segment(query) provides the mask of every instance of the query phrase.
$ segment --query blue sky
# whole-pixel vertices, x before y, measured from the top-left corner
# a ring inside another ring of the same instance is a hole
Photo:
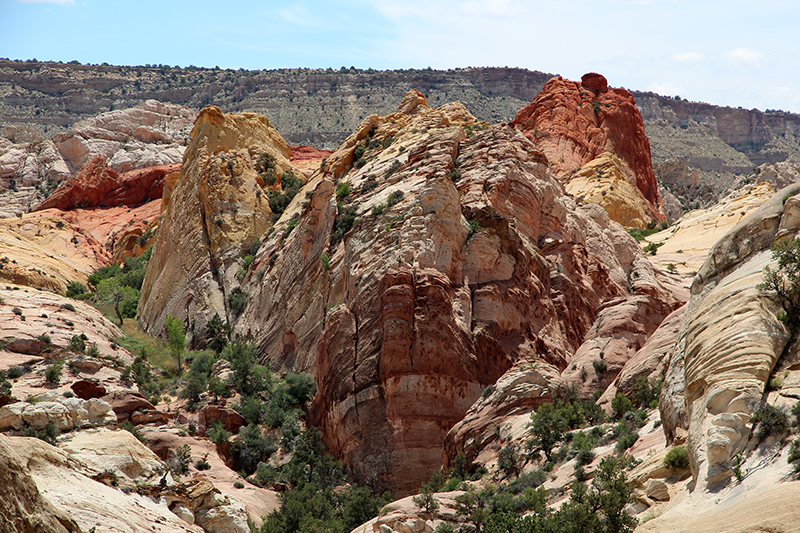
[[[256,69],[303,67],[350,67],[383,69],[432,67],[439,69],[473,66],[512,66],[553,73],[576,79],[589,70],[605,74],[611,85],[650,91],[723,105],[800,111],[800,1],[794,0],[527,0],[286,0],[282,2],[241,0],[223,2],[170,0],[0,0],[0,57],[133,65],[156,64]]]

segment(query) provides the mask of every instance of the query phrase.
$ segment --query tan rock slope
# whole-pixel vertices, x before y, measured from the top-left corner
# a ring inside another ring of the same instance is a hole
[[[239,260],[271,225],[271,211],[267,197],[267,185],[255,169],[255,160],[264,153],[275,156],[278,173],[293,170],[297,176],[303,175],[289,163],[289,147],[264,116],[251,113],[223,115],[215,106],[208,106],[198,115],[177,183],[168,182],[169,196],[163,207],[163,218],[143,285],[138,312],[141,327],[152,334],[161,334],[166,316],[190,317],[196,324],[197,331],[204,331],[205,323],[216,313],[231,320],[234,316],[228,300],[239,283],[235,276],[240,266]]]

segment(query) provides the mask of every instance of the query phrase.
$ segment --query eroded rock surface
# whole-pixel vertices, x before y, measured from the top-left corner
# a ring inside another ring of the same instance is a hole
[[[631,94],[623,88],[609,88],[607,80],[599,74],[590,73],[583,76],[580,82],[569,81],[558,76],[551,79],[533,101],[519,112],[511,124],[521,129],[532,142],[545,153],[554,172],[561,178],[569,179],[570,175],[605,152],[610,152],[625,162],[635,177],[633,185],[638,189],[647,201],[645,208],[652,220],[661,220],[663,216],[658,211],[660,204],[655,176],[650,159],[650,145],[644,130],[644,124]]]
[[[203,331],[206,323],[215,313],[233,320],[235,313],[230,310],[228,298],[239,283],[235,276],[240,266],[239,260],[270,226],[272,213],[267,197],[264,179],[255,171],[255,159],[265,153],[275,156],[278,173],[294,169],[288,160],[289,147],[264,116],[252,113],[223,115],[217,107],[207,106],[198,116],[177,182],[172,186],[168,180],[169,196],[165,193],[162,222],[142,288],[138,312],[141,326],[152,334],[161,334],[166,316],[191,316],[197,331]]]

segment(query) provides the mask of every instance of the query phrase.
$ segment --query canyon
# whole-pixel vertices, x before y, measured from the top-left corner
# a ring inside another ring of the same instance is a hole
[[[243,383],[225,400],[203,391],[196,410],[177,389],[151,402],[130,374],[140,354],[120,344],[133,333],[82,300],[64,296],[100,268],[149,255],[135,316],[140,335],[166,338],[176,318],[195,359],[217,339],[219,319],[230,328],[226,341],[246,340],[273,377],[307,373],[317,385],[302,422],[318,428],[326,450],[348,468],[352,482],[391,493],[394,501],[363,527],[375,532],[430,530],[454,521],[460,490],[435,493],[441,509],[426,513],[411,499],[435,473],[452,471],[460,460],[487,472],[472,488],[507,482],[508,449],[520,466],[516,478],[533,473],[540,461],[524,454],[532,413],[570,396],[612,412],[619,394],[633,396],[641,382],[664,380],[656,406],[647,410],[627,454],[640,462],[627,474],[636,494],[626,511],[639,517],[641,531],[723,529],[717,506],[735,511],[743,528],[797,523],[790,501],[796,490],[785,439],[756,439],[754,416],[764,404],[788,410],[798,398],[797,341],[780,317],[777,295],[759,287],[765,267],[776,268],[772,242],[794,238],[800,227],[796,115],[734,110],[615,88],[593,72],[577,81],[514,69],[395,72],[326,71],[258,72],[43,64],[2,61],[0,67],[6,138],[0,148],[6,214],[0,223],[2,345],[0,371],[25,366],[0,403],[0,457],[21,498],[1,502],[10,527],[55,531],[123,531],[126,523],[172,531],[244,531],[281,505],[282,483],[261,486],[231,469],[232,452],[209,438],[216,420],[240,437],[250,431],[242,418]],[[579,473],[575,458],[559,461],[541,483],[553,505],[563,505]],[[294,105],[310,114],[330,104],[318,94],[341,102],[318,117],[337,116],[341,127],[299,133],[305,114],[286,122]],[[166,472],[182,445],[209,467],[190,467],[190,480]],[[586,466],[590,479],[615,449],[614,430],[597,427],[608,435]],[[57,121],[22,103],[33,91],[56,100]],[[663,465],[668,451],[684,446],[689,464],[674,473]],[[235,359],[216,358],[208,374],[221,380],[234,373]],[[50,424],[59,431],[50,443],[21,434],[27,428],[44,429]],[[56,360],[70,368],[58,384],[45,377]],[[686,212],[669,209],[675,196],[703,208]],[[783,503],[775,518],[763,515],[769,500]],[[290,463],[292,451],[282,448],[272,466]],[[280,86],[307,92],[294,102]],[[150,440],[147,447],[129,433],[133,426]],[[79,333],[94,350],[75,350]],[[93,106],[121,107],[94,116]],[[632,231],[651,231],[640,244]],[[63,132],[40,128],[61,121]],[[204,89],[183,91],[188,79]],[[720,149],[712,156],[698,155],[698,149]],[[90,90],[106,96],[86,100]]]

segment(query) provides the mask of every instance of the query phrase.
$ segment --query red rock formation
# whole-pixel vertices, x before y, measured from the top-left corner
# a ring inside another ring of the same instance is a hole
[[[621,88],[609,89],[607,80],[598,73],[590,73],[583,76],[580,83],[557,77],[552,78],[532,102],[520,111],[511,123],[518,128],[544,152],[557,175],[564,177],[605,152],[611,152],[626,162],[635,175],[637,187],[655,209],[660,205],[655,175],[652,168],[649,141],[645,133],[643,122],[632,95],[626,90]]]
[[[139,393],[133,392],[115,392],[102,397],[103,400],[109,403],[117,416],[120,423],[131,418],[132,413],[138,410],[152,411],[156,408]]]
[[[63,183],[50,197],[34,208],[35,211],[53,208],[68,210],[75,208],[112,207],[123,205],[136,206],[161,197],[165,175],[180,170],[180,164],[171,164],[130,171],[120,174],[109,168],[101,156],[95,156],[81,167],[71,179]]]
[[[290,146],[290,162],[305,173],[309,174],[318,169],[322,161],[334,152],[327,150],[322,150],[309,146]]]
[[[72,384],[71,387],[72,391],[80,398],[86,400],[94,398],[100,398],[106,395],[107,392],[105,387],[100,383],[96,381],[80,380]]]

